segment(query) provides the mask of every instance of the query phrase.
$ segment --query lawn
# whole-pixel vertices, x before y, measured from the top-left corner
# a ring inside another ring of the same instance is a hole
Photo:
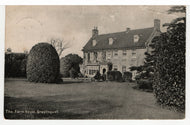
[[[5,111],[4,109],[5,118],[10,119],[182,119],[185,117],[184,113],[178,112],[163,108],[156,104],[156,101],[152,93],[145,92],[133,89],[134,83],[130,83],[122,82],[124,83],[112,82],[93,82],[60,84],[56,84],[30,83],[23,79],[6,79],[5,82]]]

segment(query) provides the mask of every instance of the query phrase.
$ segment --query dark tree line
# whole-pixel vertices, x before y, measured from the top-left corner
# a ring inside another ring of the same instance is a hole
[[[5,77],[26,77],[26,68],[27,58],[28,54],[22,53],[5,53]]]

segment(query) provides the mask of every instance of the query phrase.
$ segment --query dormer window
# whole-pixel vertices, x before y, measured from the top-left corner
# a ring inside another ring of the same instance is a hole
[[[134,35],[134,41],[135,43],[139,41],[139,35]]]
[[[97,43],[97,41],[95,40],[94,41],[93,39],[92,44],[94,47]]]
[[[109,38],[109,45],[112,45],[113,43],[113,38]]]

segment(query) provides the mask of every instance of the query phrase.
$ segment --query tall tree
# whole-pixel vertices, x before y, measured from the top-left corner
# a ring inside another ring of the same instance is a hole
[[[139,66],[134,66],[130,67],[130,70],[133,71],[137,71],[138,76],[137,74],[136,79],[137,80],[148,80],[152,83],[153,81],[154,71],[155,55],[154,57],[155,52],[154,47],[155,49],[155,42],[160,38],[157,36],[153,38],[151,42],[151,44],[149,44],[149,47],[153,49],[151,49],[152,51],[147,52],[143,53],[145,54],[144,64]]]
[[[185,108],[185,46],[186,22],[186,18],[187,17],[183,16],[173,20],[171,23],[165,24],[163,25],[167,27],[167,32],[161,34],[158,40],[155,41],[155,51],[154,49],[155,60],[154,67],[155,67],[153,87],[155,95],[159,104],[175,107],[180,110],[184,110]],[[185,7],[183,6],[175,6],[168,10],[169,15],[170,14],[177,13],[181,13],[185,15]]]

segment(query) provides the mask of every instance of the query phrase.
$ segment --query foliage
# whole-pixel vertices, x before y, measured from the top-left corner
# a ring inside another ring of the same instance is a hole
[[[78,73],[78,77],[83,78],[85,76],[81,73],[82,72]]]
[[[94,77],[94,79],[99,80],[101,79],[101,75],[99,71],[97,71]]]
[[[147,79],[151,81],[152,81],[154,74],[154,64],[153,66],[154,62],[154,55],[150,52],[151,53],[145,52],[145,58],[144,65],[138,66],[134,66],[130,67],[131,72],[132,71],[135,71],[136,69],[138,76],[137,75],[136,80],[143,79]]]
[[[69,71],[69,73],[71,78],[75,78],[78,77],[78,73],[76,69],[72,67]]]
[[[132,73],[130,72],[125,72],[124,71],[123,76],[124,81],[130,81],[131,83],[132,79]]]
[[[60,64],[60,72],[63,78],[64,77],[69,77],[70,76],[69,71],[71,69],[71,65],[70,60],[64,57],[62,59],[61,57]]]
[[[164,105],[175,107],[180,110],[184,110],[185,108],[185,46],[186,22],[185,17],[181,17],[174,20],[169,24],[164,26],[167,26],[167,32],[161,34],[161,35],[158,40],[153,41],[155,44],[155,48],[154,53],[155,57],[156,57],[154,66],[155,68],[155,72],[153,86],[154,92],[158,103]],[[170,9],[169,13],[178,12],[185,12],[184,9],[186,7],[174,7]]]
[[[122,82],[123,80],[122,75],[120,71],[109,71],[107,72],[108,80],[111,81],[115,81]]]
[[[5,77],[26,77],[26,68],[27,56],[29,55],[22,53],[5,53]]]
[[[152,92],[153,90],[152,85],[152,81],[145,79],[144,80],[142,79],[140,80],[138,80],[137,83],[139,89],[143,89],[143,90],[147,91],[147,90]]]
[[[104,82],[106,79],[106,74],[105,73],[103,74],[102,75],[101,77]]]
[[[80,65],[83,61],[81,57],[76,54],[69,54],[65,56],[66,57],[61,58],[60,65],[60,71],[63,77],[68,77],[70,76],[69,72],[71,68],[73,68],[78,72],[76,73],[80,73],[80,70],[79,63]]]
[[[186,7],[184,6],[175,6],[171,7],[168,11],[169,14],[171,14],[175,12],[176,13],[186,13]]]
[[[39,43],[32,47],[28,56],[26,72],[27,72],[27,77],[28,81],[33,82],[51,83],[57,82],[59,77],[59,73],[60,65],[59,57],[55,49],[51,44],[45,43]]]
[[[147,53],[149,52],[145,52],[145,55],[144,64],[140,66],[136,66],[130,67],[131,72],[132,71],[135,71],[136,69],[137,73],[137,74],[135,78],[137,83],[137,85],[139,89],[143,89],[143,90],[145,89],[151,91],[152,91],[152,85],[154,74],[154,66],[155,60],[154,53],[151,52]],[[154,49],[154,42],[152,42],[150,45],[151,48]],[[152,40],[154,41],[154,40],[158,38],[156,37]]]

